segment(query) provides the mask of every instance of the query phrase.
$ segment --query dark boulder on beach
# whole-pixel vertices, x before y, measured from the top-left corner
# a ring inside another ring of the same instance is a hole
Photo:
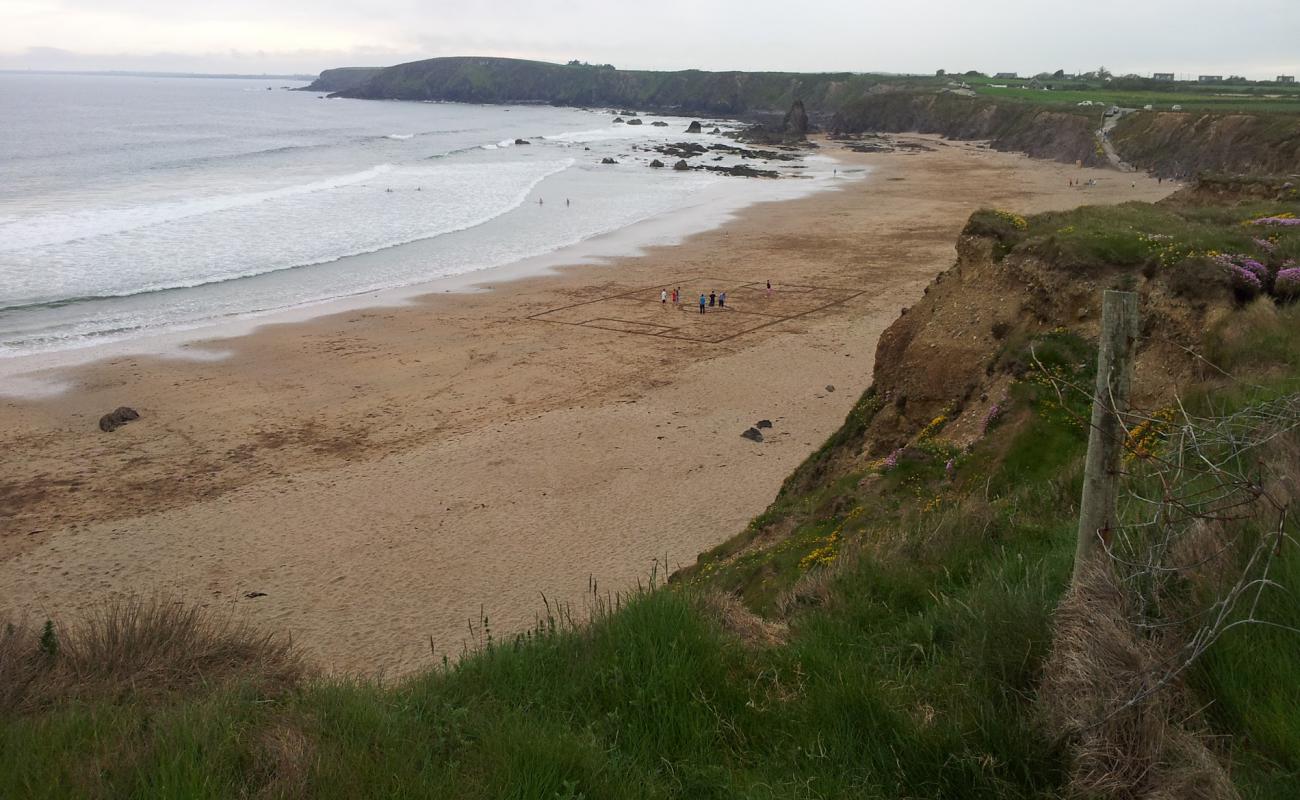
[[[650,162],[649,166],[653,168],[661,168],[665,166],[663,162],[662,162],[657,159],[655,159]]]
[[[738,164],[730,167],[713,165],[705,165],[703,169],[721,174],[739,177],[744,177],[755,178],[759,177],[766,178],[780,178],[779,173],[774,170],[759,170],[744,164]]]
[[[722,130],[718,127],[716,126],[709,132],[712,134],[722,134]]]
[[[773,427],[773,423],[769,419],[764,419],[757,422],[754,427],[761,429],[769,429]]]
[[[620,117],[619,117],[613,120],[612,124],[618,124],[626,122]]]
[[[140,415],[138,412],[131,408],[123,406],[101,417],[99,421],[99,428],[104,432],[111,432],[115,430],[128,422],[138,419]]]
[[[744,431],[741,435],[741,437],[760,444],[763,440],[763,435],[757,428],[751,427]]]
[[[652,126],[659,127],[667,127],[669,124],[661,120],[656,120],[651,123]]]
[[[688,127],[685,132],[688,133],[702,133],[702,128],[701,124],[697,121],[692,121]]]
[[[643,121],[638,118],[633,118],[628,120],[626,124],[635,126],[636,125],[642,125]]]
[[[689,164],[683,159],[679,160],[674,164],[673,169],[677,171],[686,171],[690,170]]]
[[[529,145],[532,143],[522,138],[518,138],[513,142],[517,145]]]
[[[610,157],[604,157],[601,162],[601,164],[611,165],[615,165],[620,163],[614,159]]]

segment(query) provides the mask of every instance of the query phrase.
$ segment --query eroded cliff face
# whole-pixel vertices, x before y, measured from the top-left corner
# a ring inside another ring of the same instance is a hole
[[[1222,173],[1282,174],[1300,173],[1300,116],[1285,114],[1233,114],[1166,112],[1142,112],[1128,115],[1112,130],[1111,139],[1124,159],[1138,167],[1166,177],[1191,177],[1203,171]]]
[[[878,342],[873,377],[873,388],[883,404],[870,422],[863,444],[864,456],[879,456],[905,444],[941,412],[953,416],[944,433],[960,445],[978,438],[990,406],[1003,401],[1010,383],[1030,366],[1008,356],[1038,335],[1064,329],[1093,340],[1099,333],[1102,291],[1120,286],[1139,292],[1142,334],[1135,370],[1134,401],[1137,406],[1164,402],[1203,368],[1189,351],[1199,346],[1213,321],[1231,308],[1232,296],[1225,283],[1202,281],[1191,288],[1166,271],[1106,269],[1086,274],[1039,256],[1015,253],[999,260],[995,255],[997,241],[987,236],[964,234],[958,244],[958,260],[927,288],[925,296],[886,330]]]
[[[964,140],[988,140],[995,149],[1022,152],[1034,157],[1073,163],[1077,161],[1089,166],[1103,166],[1105,158],[1096,138],[1097,116],[1019,103],[1002,103],[951,93],[921,93],[901,91],[880,91],[849,101],[835,114],[829,127],[833,133],[846,134],[870,132],[914,132],[940,134],[950,138]]]

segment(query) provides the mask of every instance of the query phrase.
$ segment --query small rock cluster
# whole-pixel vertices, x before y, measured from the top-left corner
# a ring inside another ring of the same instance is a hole
[[[769,419],[764,419],[758,421],[755,425],[742,432],[741,437],[757,443],[764,441],[764,436],[761,429],[771,429],[774,425]]]

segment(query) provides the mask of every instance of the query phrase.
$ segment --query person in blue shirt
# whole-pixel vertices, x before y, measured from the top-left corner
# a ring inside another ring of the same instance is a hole
[[[702,293],[699,298],[699,302],[700,312],[702,314],[707,313],[705,312],[707,300],[706,296]]]

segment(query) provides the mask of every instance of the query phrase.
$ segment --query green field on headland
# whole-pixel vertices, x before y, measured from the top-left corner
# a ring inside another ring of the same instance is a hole
[[[161,602],[129,606],[84,628],[6,628],[0,634],[0,797],[199,797],[696,798],[1060,798],[1096,785],[1088,768],[1102,763],[1126,779],[1109,797],[1225,796],[1227,782],[1247,798],[1292,798],[1300,773],[1300,641],[1300,564],[1293,539],[1282,540],[1251,614],[1268,624],[1232,626],[1176,680],[1098,723],[1102,736],[1061,726],[1062,707],[1088,708],[1090,696],[1060,696],[1056,610],[1070,582],[1086,437],[1087,396],[1070,390],[1094,378],[1099,290],[1118,287],[1140,293],[1144,320],[1134,402],[1154,420],[1129,436],[1125,486],[1140,490],[1160,476],[1160,456],[1175,445],[1179,413],[1208,425],[1286,403],[1300,392],[1300,270],[1300,200],[1279,181],[1207,181],[1173,200],[1021,217],[992,209],[973,215],[959,246],[959,259],[881,339],[874,381],[837,432],[794,473],[764,515],[669,582],[621,597],[592,593],[590,625],[579,610],[551,607],[534,630],[520,637],[495,637],[482,619],[474,653],[394,684],[310,675],[283,641]],[[1243,512],[1206,528],[1222,543],[1144,610],[1144,625],[1111,645],[1134,663],[1195,637],[1206,601],[1253,567],[1243,562],[1274,529]],[[1259,476],[1261,491],[1296,491],[1295,430],[1246,452],[1229,453],[1220,465]],[[1297,519],[1288,511],[1280,531],[1294,537]],[[1144,511],[1130,504],[1126,523],[1138,523]]]

